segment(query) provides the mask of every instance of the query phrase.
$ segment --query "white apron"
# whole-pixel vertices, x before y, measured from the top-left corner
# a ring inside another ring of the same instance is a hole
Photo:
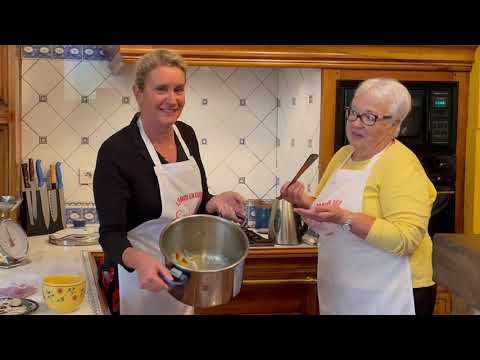
[[[154,170],[157,176],[162,204],[162,213],[160,218],[145,222],[128,232],[127,236],[133,247],[157,258],[163,263],[165,261],[159,247],[159,235],[163,228],[177,218],[196,213],[202,199],[202,189],[200,172],[195,160],[191,155],[176,126],[172,125],[187,157],[187,161],[162,165],[154,148],[145,132],[140,118],[137,122],[142,138],[155,165]],[[178,315],[193,314],[193,308],[178,301],[166,290],[156,293],[140,288],[136,271],[130,273],[118,264],[120,303],[120,311],[121,315],[138,314],[165,314]]]
[[[355,315],[374,314],[396,314],[415,315],[411,274],[408,256],[395,256],[373,246],[350,232],[343,230],[339,225],[331,223],[320,223],[311,220],[307,222],[313,230],[319,234],[318,247],[318,263],[317,272],[319,307],[321,314]],[[375,163],[383,151],[373,157],[364,171],[341,169],[351,156],[346,159],[327,183],[311,207],[320,203],[337,202],[340,206],[353,212],[361,212],[364,192],[368,177]]]

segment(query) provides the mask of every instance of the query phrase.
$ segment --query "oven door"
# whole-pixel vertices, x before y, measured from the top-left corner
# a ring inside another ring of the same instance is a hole
[[[429,233],[432,238],[437,233],[455,233],[455,190],[453,186],[441,185],[436,185],[437,197],[432,207],[431,216],[429,226]]]

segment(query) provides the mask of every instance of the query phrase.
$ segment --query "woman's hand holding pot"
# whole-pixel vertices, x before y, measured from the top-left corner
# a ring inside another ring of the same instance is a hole
[[[162,279],[161,275],[169,280],[173,280],[173,278],[169,271],[158,259],[147,254],[137,249],[130,247],[125,250],[122,257],[125,265],[134,268],[137,273],[139,288],[151,291],[152,292],[159,292],[169,288],[167,284]]]

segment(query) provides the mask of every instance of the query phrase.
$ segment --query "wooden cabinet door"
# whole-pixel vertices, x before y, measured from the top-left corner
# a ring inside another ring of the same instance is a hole
[[[434,311],[434,315],[448,315],[452,314],[452,296],[448,289],[440,286],[437,286],[437,292],[436,303]]]
[[[8,193],[8,134],[8,128],[6,124],[0,124],[0,195],[7,195]]]

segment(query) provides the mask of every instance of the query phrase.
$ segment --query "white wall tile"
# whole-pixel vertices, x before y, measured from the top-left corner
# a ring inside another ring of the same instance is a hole
[[[126,104],[122,104],[107,120],[110,125],[117,131],[129,125],[135,113],[136,113],[130,105]]]
[[[28,155],[39,143],[39,137],[26,123],[22,121],[21,128],[21,133],[22,139],[21,143],[22,149],[22,158],[28,156]]]
[[[22,75],[35,63],[39,60],[37,59],[22,59],[21,70]]]
[[[46,95],[60,82],[62,78],[49,62],[48,60],[44,59],[40,59],[27,70],[23,75],[23,79],[27,81],[38,94],[42,95]]]
[[[231,114],[230,118],[225,119],[224,123],[232,134],[234,134],[238,138],[245,138],[259,125],[259,121],[249,108],[246,106],[238,106]]]
[[[50,59],[49,61],[50,63],[57,71],[62,77],[64,77],[70,73],[80,62],[80,60],[64,59]]]
[[[65,122],[62,122],[48,137],[48,143],[57,153],[62,155],[62,157],[68,157],[81,143],[81,136],[71,127]]]
[[[116,130],[111,127],[107,121],[105,121],[89,138],[89,144],[95,151],[99,150],[104,141],[116,132]]]
[[[270,68],[254,68],[253,70],[256,76],[262,81],[266,79],[274,70],[273,70]]]
[[[99,114],[103,117],[106,118],[110,117],[122,104],[122,97],[120,93],[107,82],[103,82],[100,86],[96,88],[94,92],[89,95],[89,103],[96,111]]]
[[[208,185],[212,189],[214,194],[219,194],[226,191],[231,191],[238,183],[238,178],[236,174],[223,163],[219,166],[209,175],[208,180]]]
[[[67,81],[83,96],[87,96],[95,90],[104,80],[104,79],[95,69],[88,61],[83,61],[72,70],[66,77]]]
[[[226,80],[230,77],[235,70],[235,68],[233,67],[212,67],[211,69],[221,78],[225,81]]]
[[[66,199],[66,201],[71,202],[94,202],[94,199],[93,192],[89,185],[81,185],[81,186],[77,188],[75,192]]]
[[[92,134],[94,130],[100,126],[104,121],[104,119],[100,117],[90,105],[82,103],[66,118],[66,122],[79,134],[83,137],[87,137]]]
[[[112,73],[110,68],[109,66],[109,62],[104,60],[89,60],[90,64],[99,72],[97,73],[101,74],[104,78],[108,78],[111,74]]]
[[[81,101],[81,95],[66,81],[62,80],[51,92],[48,96],[48,102],[52,107],[61,117],[66,118],[74,109],[80,105]]]
[[[259,85],[247,99],[247,105],[253,112],[259,120],[263,120],[277,105],[277,101],[263,85]]]
[[[239,98],[247,98],[260,84],[260,80],[254,74],[251,69],[247,68],[239,68],[227,79],[226,83],[233,91]]]
[[[248,147],[259,159],[263,159],[271,150],[275,148],[276,144],[276,140],[264,126],[261,124],[246,138],[246,143]]]
[[[257,197],[261,198],[274,186],[276,182],[276,178],[271,172],[264,164],[260,162],[254,169],[246,178],[246,183],[251,190],[257,195]]]
[[[89,145],[85,144],[81,144],[66,160],[70,167],[76,171],[79,171],[79,169],[94,169],[95,167],[97,154],[92,149]]]
[[[43,102],[38,104],[22,119],[40,136],[47,136],[63,121],[51,107],[48,103]]]
[[[259,160],[246,145],[238,145],[232,153],[225,161],[226,165],[239,177],[246,177],[250,172],[259,162]]]
[[[187,73],[186,104],[180,120],[190,124],[196,132],[210,187],[214,193],[231,190],[239,191],[245,198],[265,197],[274,198],[279,190],[275,185],[277,175],[285,181],[296,172],[310,152],[318,152],[319,147],[321,83],[321,72],[316,69],[294,69],[211,67],[188,67]],[[78,168],[95,168],[96,153],[103,142],[115,132],[128,125],[136,111],[137,107],[132,90],[135,74],[135,65],[125,64],[117,75],[112,74],[107,61],[22,59],[22,157],[42,158],[46,170],[49,163],[62,161],[66,197],[68,202],[93,202],[92,186],[79,185]],[[318,178],[318,164],[314,164],[304,175],[303,179],[314,191]],[[291,148],[288,143],[293,136],[299,146]],[[39,103],[38,95],[48,95],[46,103]],[[48,144],[39,144],[39,136],[47,136]],[[81,136],[87,136],[90,144],[81,144]],[[81,95],[88,96],[88,104],[81,103]],[[291,97],[297,97],[297,106],[291,106]],[[130,104],[121,103],[124,96],[129,96]],[[239,176],[246,177],[246,184],[239,184]],[[246,106],[240,106],[240,99],[246,98]],[[277,148],[275,136],[279,137],[281,146]],[[245,139],[246,145],[238,144],[241,138]],[[277,96],[281,101],[281,107],[277,108]],[[308,139],[312,139],[312,147],[308,147]],[[201,144],[202,138],[207,140],[207,145]],[[207,99],[207,105],[202,104],[202,99]],[[311,94],[313,103],[307,102]]]
[[[28,113],[39,101],[39,95],[26,81],[22,79],[22,97],[21,101],[22,105],[22,109],[21,107],[22,112],[21,116],[23,117],[28,114]]]

